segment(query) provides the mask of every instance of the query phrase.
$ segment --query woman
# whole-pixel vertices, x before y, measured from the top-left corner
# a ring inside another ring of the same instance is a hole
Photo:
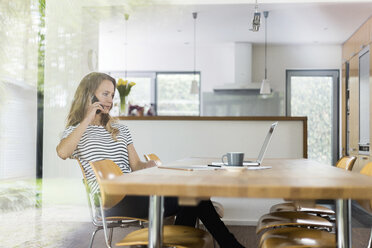
[[[127,127],[123,125],[115,123],[109,114],[112,105],[116,84],[115,79],[108,75],[103,73],[92,72],[84,77],[77,88],[67,120],[67,126],[57,147],[57,155],[63,159],[70,158],[78,158],[83,165],[84,171],[93,192],[97,192],[99,187],[96,181],[94,173],[88,162],[109,159],[115,162],[120,168],[125,173],[156,166],[155,161],[142,162],[139,158],[132,141],[131,135]],[[180,225],[195,226],[197,217],[201,220],[209,231],[220,245],[220,247],[243,247],[228,230],[219,217],[210,201],[202,201],[197,207],[186,207],[178,206],[177,198],[170,197],[166,197],[164,201],[164,216],[176,215],[176,225]],[[107,216],[128,216],[140,218],[147,218],[149,202],[148,197],[136,196],[125,196],[122,201],[112,208],[106,211]]]

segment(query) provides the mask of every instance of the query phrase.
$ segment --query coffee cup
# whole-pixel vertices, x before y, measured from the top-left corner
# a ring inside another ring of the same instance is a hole
[[[243,166],[244,154],[243,152],[229,152],[225,154],[224,154],[221,159],[222,159],[222,163],[226,166]],[[227,158],[227,163],[225,162],[225,158]]]

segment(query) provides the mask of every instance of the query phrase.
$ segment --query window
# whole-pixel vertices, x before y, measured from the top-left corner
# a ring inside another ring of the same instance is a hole
[[[333,165],[337,161],[338,141],[338,81],[339,74],[338,70],[287,70],[287,116],[308,116],[308,157],[323,163]]]
[[[131,91],[129,95],[129,103],[132,105],[138,105],[146,109],[150,108],[152,104],[155,104],[154,84],[155,80],[155,72],[128,72],[126,79],[130,82],[134,82],[137,84],[131,88]],[[110,75],[115,78],[116,82],[120,78],[125,78],[125,72],[111,72]]]
[[[156,77],[157,87],[156,93],[157,99],[157,115],[178,116],[200,116],[200,89],[197,94],[192,94],[190,93],[192,81],[195,79],[200,86],[200,73],[196,73],[196,75],[193,73],[157,73]]]
[[[154,104],[157,115],[168,116],[200,116],[200,73],[186,72],[127,72],[126,80],[135,82],[136,84],[131,90],[129,97],[129,103],[132,105],[137,105],[145,107],[145,115],[147,110]],[[191,94],[191,84],[194,79],[198,82],[198,94]],[[117,80],[120,78],[125,78],[125,72],[110,72],[108,73]]]

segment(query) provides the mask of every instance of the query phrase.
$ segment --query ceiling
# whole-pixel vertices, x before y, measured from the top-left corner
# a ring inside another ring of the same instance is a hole
[[[227,1],[219,1],[218,5],[210,1],[201,1],[202,4],[160,4],[143,6],[132,9],[127,25],[128,31],[128,43],[134,42],[138,43],[193,44],[193,23],[192,12],[198,12],[198,17],[196,23],[196,34],[198,44],[208,43],[235,42],[241,42],[264,43],[265,20],[262,14],[261,19],[261,27],[258,33],[250,31],[254,10],[254,0],[247,4],[239,3],[231,4],[226,4]],[[326,3],[321,1],[302,3],[277,3],[273,1],[260,4],[259,0],[259,11],[269,11],[267,22],[268,43],[273,44],[341,44],[350,37],[355,30],[372,15],[372,2],[368,1],[355,3],[346,1],[340,2],[330,2]],[[104,26],[109,27],[101,31],[106,32],[124,32],[124,26],[123,9],[118,6],[114,9],[110,7],[111,16]]]

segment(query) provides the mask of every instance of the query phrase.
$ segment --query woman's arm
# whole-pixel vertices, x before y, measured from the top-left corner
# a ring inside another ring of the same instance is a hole
[[[71,156],[75,150],[79,142],[89,123],[88,123],[84,121],[80,123],[80,124],[69,136],[61,140],[60,142],[56,148],[57,153],[59,157],[65,160]]]
[[[130,166],[133,172],[134,171],[139,170],[156,166],[156,162],[151,160],[147,162],[142,162],[139,157],[135,149],[133,144],[131,144],[127,146],[128,150],[129,160]]]
[[[89,124],[94,120],[96,113],[98,109],[102,111],[103,111],[103,109],[101,105],[97,102],[92,104],[88,107],[87,113],[85,117],[78,127],[67,137],[61,140],[60,142],[56,148],[57,153],[59,157],[65,160],[67,158],[71,157],[71,156],[75,150],[81,138]]]

